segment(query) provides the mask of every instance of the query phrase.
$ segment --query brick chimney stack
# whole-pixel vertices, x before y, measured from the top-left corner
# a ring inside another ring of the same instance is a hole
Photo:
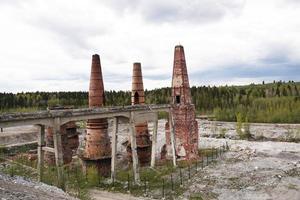
[[[137,151],[139,162],[142,166],[149,165],[151,156],[151,145],[150,136],[148,130],[148,126],[147,121],[143,123],[135,124],[136,136],[137,147]],[[134,105],[141,105],[145,103],[145,97],[144,93],[143,80],[141,67],[141,63],[133,63],[132,87],[131,104]],[[128,157],[131,162],[131,155],[132,157],[130,143],[128,143],[127,147]]]
[[[84,152],[82,158],[84,162],[84,167],[95,166],[102,175],[108,176],[110,172],[111,158],[111,147],[107,129],[108,129],[108,123],[107,119],[91,119],[87,121],[87,127],[85,139],[85,147]],[[95,54],[92,58],[91,74],[90,78],[89,93],[89,108],[98,108],[104,106],[105,101],[103,80],[102,75],[100,59],[99,55]]]
[[[191,93],[190,89],[188,76],[186,63],[185,58],[184,50],[183,46],[179,45],[178,44],[175,48],[174,55],[173,74],[172,81],[172,104],[190,104],[192,103],[191,99]]]
[[[144,104],[145,102],[145,97],[144,93],[143,80],[141,68],[141,63],[133,63],[133,69],[132,82],[132,86],[131,103],[133,105]]]
[[[177,157],[188,160],[193,159],[198,157],[198,124],[195,118],[195,107],[192,103],[191,93],[190,89],[188,76],[185,58],[184,49],[181,45],[175,46],[174,57],[173,73],[172,82],[172,93],[171,112],[174,123],[175,142],[176,148],[176,153]],[[170,134],[169,127],[169,121],[166,124],[166,140],[168,156],[170,156],[171,148]]]

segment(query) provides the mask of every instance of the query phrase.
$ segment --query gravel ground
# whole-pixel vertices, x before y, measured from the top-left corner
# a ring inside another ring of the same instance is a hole
[[[37,182],[30,180],[25,180],[24,178],[17,176],[11,177],[4,174],[0,173],[0,199],[3,200],[51,200],[55,199],[60,200],[76,200],[76,198],[71,197],[66,193],[56,187],[47,185],[47,184]]]
[[[252,138],[257,139],[263,140],[282,141],[287,141],[288,139],[295,138],[300,140],[300,124],[281,124],[259,123],[249,123],[249,127],[250,133]],[[236,129],[236,123],[234,122],[209,121],[209,120],[198,120],[198,124],[199,132],[200,136],[205,137],[223,137],[231,139],[239,139]]]
[[[276,142],[253,142],[238,140],[230,140],[226,140],[230,147],[230,151],[225,154],[225,156],[213,165],[205,168],[202,172],[193,177],[186,192],[180,199],[187,199],[196,194],[200,194],[205,199],[211,199],[250,200],[267,200],[271,199],[284,200],[300,200],[300,144],[296,143]],[[225,141],[224,139],[201,138],[201,145],[208,147],[217,147]]]
[[[188,185],[187,190],[179,199],[189,199],[189,197],[199,194],[205,199],[256,200],[282,199],[296,200],[300,199],[300,143],[296,143],[265,141],[258,142],[252,141],[238,140],[235,128],[235,123],[225,122],[213,122],[202,120],[197,122],[199,123],[199,132],[200,136],[199,145],[202,148],[218,147],[227,142],[230,147],[230,151],[226,153],[222,159],[195,175]],[[0,197],[3,199],[73,199],[55,187],[50,186],[25,180],[19,177],[11,178],[4,175],[0,174]],[[263,135],[263,137],[271,140],[284,138],[288,134],[292,132],[297,133],[300,128],[299,124],[290,125],[272,124],[250,124],[250,129],[251,133],[254,137]],[[128,131],[127,124],[123,123],[119,126],[118,143],[118,150],[122,156],[125,152],[125,148],[121,144],[127,139]],[[158,129],[158,137],[156,154],[159,158],[161,148],[165,141],[164,127],[166,120],[159,120]],[[130,196],[120,194],[108,195],[104,192],[93,192],[95,199],[129,199]],[[225,138],[215,138],[225,131]],[[152,132],[153,124],[149,123],[150,134]]]

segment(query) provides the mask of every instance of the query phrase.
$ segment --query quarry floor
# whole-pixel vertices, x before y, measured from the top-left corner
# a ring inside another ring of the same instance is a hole
[[[186,191],[176,199],[200,199],[200,195],[204,199],[256,200],[282,199],[296,200],[300,199],[300,143],[274,141],[274,138],[285,138],[287,134],[293,133],[297,135],[300,128],[300,124],[292,125],[264,124],[250,124],[250,130],[253,137],[263,135],[265,140],[263,141],[253,141],[239,140],[236,133],[234,123],[199,121],[199,128],[200,137],[199,146],[202,148],[218,147],[227,142],[231,149],[216,162],[206,167],[197,174],[185,185]],[[15,180],[10,181],[0,176],[0,194],[10,191],[11,186],[18,190],[16,194],[25,193],[29,195],[31,193],[44,193],[44,191],[38,192],[39,187],[27,187],[23,190]],[[32,142],[35,138],[32,133],[35,128],[26,127],[26,131],[30,133],[26,136],[23,135],[25,129],[18,128],[11,140],[5,138],[5,143],[11,145],[17,143]],[[103,191],[91,190],[91,196],[95,199],[123,199],[121,200],[129,199],[136,200],[144,198],[131,197],[127,194],[121,194],[111,193]],[[156,151],[159,157],[160,148],[165,142],[164,131],[165,120],[160,120],[158,128],[158,145]],[[126,149],[120,144],[126,140],[128,129],[126,124],[121,124],[119,136],[118,151],[122,152]],[[0,195],[1,199],[27,199],[8,196],[4,198]],[[4,140],[0,132],[0,145]],[[149,123],[149,129],[151,133],[153,125]],[[7,130],[11,132],[15,132],[12,128]],[[45,196],[45,199],[54,199],[50,197]],[[221,133],[225,138],[219,138]]]

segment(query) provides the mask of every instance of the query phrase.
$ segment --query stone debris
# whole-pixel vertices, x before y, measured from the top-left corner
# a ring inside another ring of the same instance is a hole
[[[219,199],[242,200],[254,199],[256,200],[283,199],[296,200],[300,199],[300,144],[295,143],[277,142],[261,142],[237,140],[227,140],[230,147],[230,151],[225,153],[219,161],[195,175],[189,184],[189,189],[184,193],[183,197],[188,199],[194,194],[200,194],[203,199]],[[211,147],[218,147],[220,143],[225,141],[224,139],[206,138],[201,138],[201,144]]]
[[[0,173],[0,199],[3,200],[5,199],[10,200],[50,200],[54,199],[67,200],[76,200],[76,198],[71,197],[60,189],[54,186],[52,186],[39,182],[37,182],[17,176],[11,177],[7,175]]]

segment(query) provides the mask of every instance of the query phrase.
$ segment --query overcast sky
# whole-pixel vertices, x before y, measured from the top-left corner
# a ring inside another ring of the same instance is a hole
[[[253,83],[270,82],[274,80],[300,80],[300,0],[79,0],[0,0],[0,92],[41,91],[76,91],[88,89],[91,60],[92,54],[100,54],[105,90],[131,90],[131,84],[132,62],[141,62],[144,76],[144,87],[148,89],[170,86],[171,82],[174,46],[180,44],[184,45],[191,85],[236,85]]]

